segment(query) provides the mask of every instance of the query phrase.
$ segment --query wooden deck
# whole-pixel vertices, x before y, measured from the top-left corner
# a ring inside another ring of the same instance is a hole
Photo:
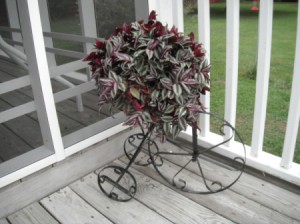
[[[29,151],[42,145],[43,143],[39,124],[36,112],[32,112],[0,124],[0,139],[1,143],[0,148],[0,163],[8,160]],[[84,112],[78,112],[77,110],[75,97],[63,101],[56,104],[57,113],[62,136],[64,136],[87,126],[107,117],[106,111],[99,113],[97,106],[97,98],[96,91],[91,91],[83,94],[82,95],[84,107]],[[0,95],[0,112],[25,103],[29,102],[33,100],[32,88],[28,86]],[[0,83],[14,79],[28,74],[27,72],[9,61],[3,60],[0,57]],[[52,79],[52,87],[54,93],[67,88],[67,87]]]
[[[156,172],[152,166],[140,166],[134,165],[130,170],[137,179],[138,189],[135,198],[128,202],[116,202],[106,197],[99,189],[97,182],[97,174],[100,169],[85,176],[42,199],[1,220],[1,224],[5,223],[15,224],[20,223],[24,224],[29,223],[102,223],[131,223],[178,223],[182,224],[203,223],[285,223],[300,223],[300,189],[286,184],[271,183],[269,177],[265,176],[257,177],[248,172],[244,173],[238,182],[229,189],[219,193],[207,195],[199,195],[184,193],[168,185]],[[207,162],[202,164],[204,169],[212,174],[220,172],[215,163]],[[124,166],[129,162],[126,157],[122,157],[112,163]],[[182,161],[166,161],[170,171]],[[197,179],[196,174],[189,171],[186,178]],[[162,147],[175,147],[169,142]]]

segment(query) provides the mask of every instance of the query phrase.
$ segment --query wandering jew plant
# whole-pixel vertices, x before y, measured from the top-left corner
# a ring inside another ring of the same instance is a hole
[[[156,20],[156,11],[151,11],[148,22],[140,21],[117,27],[112,35],[103,41],[96,40],[95,48],[84,60],[89,62],[92,73],[92,78],[95,79],[98,88],[99,102],[98,102],[100,109],[104,104],[108,103],[122,111],[127,115],[127,119],[124,124],[132,126],[140,125],[147,128],[150,124],[156,124],[156,130],[162,141],[164,141],[167,134],[172,134],[174,138],[183,130],[186,130],[188,124],[197,128],[197,120],[199,116],[199,112],[203,111],[204,107],[200,101],[200,94],[205,94],[209,89],[209,74],[210,68],[205,57],[205,50],[202,45],[195,42],[194,34],[192,32],[187,36],[179,32],[174,25],[170,30],[159,21]]]

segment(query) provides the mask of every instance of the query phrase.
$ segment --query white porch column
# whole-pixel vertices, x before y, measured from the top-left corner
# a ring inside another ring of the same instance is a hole
[[[148,20],[149,8],[148,1],[146,0],[136,0],[134,1],[135,7],[135,18],[137,21],[142,20],[146,21]]]
[[[226,24],[227,22],[226,29],[226,75],[225,108],[225,120],[229,122],[231,125],[235,126],[236,120],[237,95],[238,83],[238,62],[239,40],[239,24],[240,4],[240,0],[227,0],[226,9],[227,10],[226,15]],[[225,126],[225,139],[229,139],[233,134],[232,129]],[[234,139],[234,135],[233,138],[227,143],[228,147]]]
[[[6,0],[6,4],[8,17],[9,23],[10,28],[15,28],[19,29],[20,28],[19,17],[18,13],[16,0]],[[21,33],[12,32],[12,40],[16,41],[21,42],[23,41]],[[16,45],[15,47],[19,50],[23,52],[24,52],[24,48],[22,46]]]
[[[209,0],[198,0],[198,28],[199,38],[198,38],[200,43],[203,43],[205,50],[206,48],[207,54],[206,54],[208,61],[208,65],[210,62],[210,55],[209,57],[210,51],[210,5]],[[200,127],[201,131],[200,134],[203,138],[207,135],[210,130],[210,120],[209,116],[201,115],[200,118]],[[206,95],[202,95],[201,97],[201,101],[207,109],[205,110],[210,111],[210,93],[206,91]]]
[[[282,155],[281,166],[287,169],[291,167],[294,157],[295,148],[296,144],[299,125],[300,119],[300,90],[299,86],[300,80],[300,4],[298,4],[298,14],[297,31],[296,46],[295,55],[294,68],[292,86],[291,96],[289,110],[287,125]]]
[[[155,10],[158,15],[157,17],[164,25],[167,23],[169,28],[171,28],[173,25],[174,24],[173,19],[173,0],[150,0],[148,1],[149,7],[149,12],[152,12],[150,11]]]
[[[254,122],[252,136],[251,155],[257,157],[263,148],[263,144],[265,125],[267,105],[267,101],[269,85],[270,67],[271,53],[272,33],[273,11],[273,1],[260,1],[259,23],[258,50],[257,76],[256,81],[256,94],[255,103]]]
[[[97,38],[96,16],[95,13],[94,0],[78,0],[78,4],[80,15],[80,20],[82,32],[83,37],[84,36],[93,37]],[[84,46],[84,52],[87,53],[91,51],[93,47],[94,46],[90,43],[85,43]]]
[[[173,8],[172,6],[173,12],[173,24],[177,27],[179,32],[184,32],[184,25],[183,8],[183,0],[174,0],[173,3]],[[170,26],[169,28],[171,28]]]
[[[41,17],[42,26],[42,30],[47,32],[51,32],[50,20],[48,7],[47,0],[39,0],[39,4],[40,14],[44,16]],[[55,55],[52,53],[48,52],[47,54],[48,64],[51,68],[52,67],[56,66],[56,62]],[[53,48],[53,41],[51,37],[44,37],[45,45],[47,47]]]
[[[44,42],[38,0],[17,0],[24,43],[24,47],[27,54],[30,78],[33,92],[36,109],[44,143],[47,148],[54,150],[58,161],[65,158],[65,154],[55,106],[52,90]]]

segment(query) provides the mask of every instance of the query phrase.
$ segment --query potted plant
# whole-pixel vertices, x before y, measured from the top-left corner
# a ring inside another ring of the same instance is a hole
[[[224,190],[233,184],[240,176],[226,187],[216,180],[210,183],[218,188],[212,188],[207,182],[199,161],[204,152],[198,151],[197,142],[198,117],[201,113],[210,114],[205,112],[205,106],[200,102],[201,95],[209,91],[209,77],[210,67],[205,56],[206,51],[201,43],[196,43],[194,34],[185,35],[179,32],[175,26],[169,28],[156,19],[156,11],[151,11],[148,22],[139,21],[117,27],[112,35],[102,41],[96,39],[95,48],[85,59],[91,67],[92,77],[96,81],[99,99],[98,103],[100,108],[106,103],[126,113],[127,118],[124,124],[134,127],[138,125],[148,129],[147,133],[143,132],[141,140],[133,155],[127,157],[131,159],[125,169],[119,166],[109,166],[103,169],[98,175],[98,183],[101,190],[108,196],[115,200],[122,201],[129,201],[136,192],[136,181],[134,177],[128,170],[140,152],[144,143],[148,143],[148,153],[157,172],[172,185],[186,192],[203,194],[212,193]],[[154,129],[162,142],[166,141],[166,136],[170,134],[175,138],[181,131],[186,130],[188,125],[192,126],[193,134],[193,152],[159,152],[156,144],[149,137]],[[171,178],[166,177],[161,170],[163,160],[160,156],[188,156],[188,162],[184,165],[180,166]],[[188,164],[194,164],[207,190],[203,192],[203,188],[190,188],[184,177],[180,177]],[[245,162],[244,158],[233,158],[234,163],[238,160],[242,162],[242,169],[234,169],[242,172]],[[230,140],[230,139],[203,150],[206,152],[211,150]],[[218,119],[222,122],[221,128],[226,126],[235,130],[230,124],[222,119]],[[155,145],[157,152],[150,152],[150,145]],[[160,157],[161,165],[154,161],[156,157]],[[112,174],[117,175],[114,179]],[[127,181],[121,183],[122,179]],[[126,174],[128,178],[123,178]]]
[[[164,142],[168,134],[172,134],[174,138],[189,125],[196,128],[199,113],[205,109],[200,100],[200,96],[209,90],[209,75],[210,67],[207,62],[203,45],[195,42],[195,38],[193,32],[187,36],[179,32],[175,26],[170,29],[166,26],[156,19],[156,11],[151,11],[148,22],[139,21],[117,27],[112,35],[103,41],[97,40],[96,41],[94,50],[84,59],[89,62],[92,73],[92,78],[95,79],[98,90],[99,101],[98,102],[100,109],[104,104],[108,104],[126,113],[127,119],[123,125],[149,127],[155,125],[155,129],[162,142]]]

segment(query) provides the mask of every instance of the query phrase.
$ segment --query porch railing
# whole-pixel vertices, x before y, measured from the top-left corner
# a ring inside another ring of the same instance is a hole
[[[68,39],[78,41],[85,44],[85,52],[90,51],[91,45],[85,43],[93,42],[96,35],[96,30],[93,0],[79,0],[80,15],[83,28],[83,36],[55,33],[45,29],[48,25],[43,22],[44,32],[43,34],[40,13],[41,4],[45,4],[46,0],[6,0],[7,5],[11,12],[17,12],[16,3],[22,8],[21,17],[28,20],[22,25],[30,31],[22,38],[20,34],[20,24],[11,23],[11,28],[0,27],[2,31],[6,30],[13,33],[13,39],[11,43],[17,46],[21,44],[31,47],[33,58],[33,65],[29,66],[29,71],[43,75],[31,85],[41,93],[42,98],[38,98],[35,103],[31,102],[17,109],[13,108],[0,114],[0,123],[37,109],[35,104],[39,104],[40,116],[48,116],[41,125],[43,136],[49,142],[47,147],[55,152],[38,161],[0,178],[0,188],[67,157],[102,139],[121,131],[124,127],[118,125],[106,131],[101,132],[91,137],[83,139],[78,143],[64,148],[62,142],[55,113],[55,102],[84,92],[92,89],[92,84],[88,82],[53,95],[49,78],[75,71],[86,66],[83,62],[77,61],[48,69],[49,57],[47,62],[46,52],[41,52],[37,49],[44,49],[53,54],[71,55],[80,58],[85,54],[56,49],[51,46],[52,38]],[[266,115],[270,66],[273,11],[273,1],[260,1],[257,77],[256,93],[252,140],[251,145],[247,146],[247,165],[290,182],[300,185],[300,165],[293,162],[293,156],[295,151],[300,115],[300,90],[299,86],[300,80],[300,15],[298,14],[298,19],[293,81],[290,105],[282,156],[278,157],[263,151],[263,146]],[[234,126],[236,122],[238,75],[239,25],[240,0],[227,0],[226,37],[226,86],[225,105],[225,119]],[[155,9],[163,22],[177,25],[183,32],[183,0],[150,0],[145,5],[145,1],[136,0],[136,16],[146,16],[140,13],[142,7],[146,7],[148,11]],[[210,52],[210,6],[209,0],[198,0],[198,15],[199,41],[205,45],[206,50]],[[210,120],[206,115],[200,122],[201,131],[198,142],[205,146],[211,145],[218,141],[224,137],[210,132]],[[241,153],[235,149],[241,144],[233,140],[224,146],[220,146],[217,152],[222,155],[232,157]],[[13,80],[9,90],[29,84],[29,77],[22,77],[21,80]],[[210,101],[210,95],[203,96],[204,103],[209,109]],[[180,135],[191,139],[191,129]],[[231,135],[230,130],[225,130],[225,135]],[[74,137],[78,137],[79,133],[74,133]],[[298,4],[298,13],[300,12],[300,4]],[[82,80],[87,81],[84,77],[80,76]]]

